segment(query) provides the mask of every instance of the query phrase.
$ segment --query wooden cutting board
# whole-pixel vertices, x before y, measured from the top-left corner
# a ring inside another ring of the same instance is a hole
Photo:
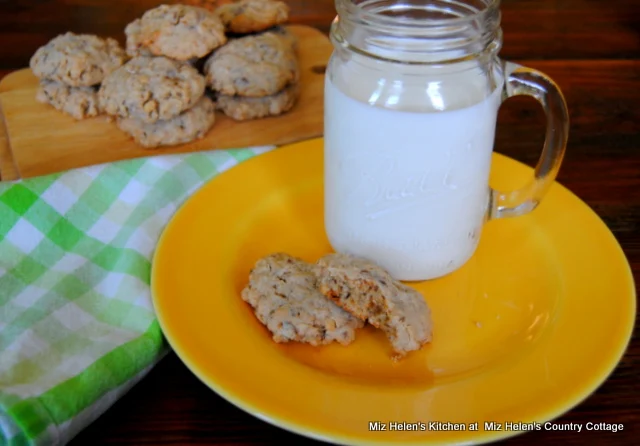
[[[5,125],[2,114],[2,109],[0,105],[0,181],[10,181],[19,179],[19,176],[13,160],[12,154],[8,144],[8,139],[6,135]]]
[[[333,48],[325,35],[311,27],[293,25],[288,28],[299,38],[299,59],[301,70],[301,93],[298,102],[290,112],[281,116],[242,122],[237,122],[219,113],[213,128],[202,140],[179,146],[153,149],[146,149],[137,145],[104,116],[78,121],[57,111],[48,105],[38,103],[35,99],[38,82],[28,68],[7,75],[0,83],[0,126],[3,116],[6,132],[4,153],[2,134],[0,130],[0,165],[3,180],[13,179],[16,173],[21,179],[58,172],[78,167],[146,156],[264,145],[280,145],[321,136],[323,132],[323,103],[324,71]]]

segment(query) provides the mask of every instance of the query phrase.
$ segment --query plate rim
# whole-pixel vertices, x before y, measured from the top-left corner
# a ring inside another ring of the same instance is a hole
[[[257,154],[208,180],[179,206],[164,227],[156,244],[151,264],[150,279],[151,300],[156,316],[164,337],[173,351],[188,369],[205,385],[224,400],[246,413],[266,423],[292,433],[315,440],[345,446],[396,446],[399,441],[391,439],[379,440],[361,439],[323,431],[319,429],[307,427],[303,424],[289,421],[280,415],[269,416],[244,398],[226,390],[203,372],[198,365],[175,345],[180,343],[174,338],[175,334],[167,325],[154,291],[156,280],[156,260],[169,229],[184,206],[218,179],[228,173],[249,164],[262,162],[259,160],[284,150],[294,150],[299,146],[321,143],[325,138],[319,137],[277,147],[266,152]],[[625,284],[621,284],[628,292],[632,310],[624,322],[628,329],[624,335],[625,342],[619,344],[617,350],[601,373],[592,379],[590,385],[583,386],[586,390],[581,390],[576,398],[567,399],[562,409],[540,412],[540,423],[551,422],[579,406],[596,392],[618,368],[631,343],[637,320],[637,292],[633,272],[627,256],[615,235],[593,208],[562,184],[556,181],[553,185],[563,190],[569,197],[587,209],[602,231],[606,233],[618,253],[617,259],[624,265]],[[447,443],[438,442],[437,444],[457,445],[480,445],[515,437],[529,432],[523,429],[522,430],[484,432],[481,438],[461,442]],[[505,158],[533,172],[531,167],[522,162],[494,150],[492,157]],[[415,441],[401,441],[400,444],[436,444],[430,441],[417,440]]]

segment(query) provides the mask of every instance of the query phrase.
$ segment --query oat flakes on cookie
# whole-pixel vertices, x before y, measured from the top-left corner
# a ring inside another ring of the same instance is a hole
[[[236,95],[252,97],[259,97],[272,95],[278,93],[288,84],[296,82],[299,78],[299,69],[295,51],[288,38],[273,32],[269,32],[261,34],[252,35],[230,40],[227,44],[214,52],[205,62],[204,69],[208,85],[214,90],[225,95]]]
[[[249,284],[242,291],[242,299],[251,305],[258,320],[264,324],[272,334],[273,340],[280,343],[292,341],[307,343],[315,346],[328,344],[335,341],[346,346],[355,339],[355,331],[363,326],[363,322],[352,316],[324,297],[316,288],[315,266],[286,254],[276,253],[259,260],[251,271]]]
[[[134,141],[144,147],[151,148],[163,146],[169,146],[188,143],[204,137],[214,123],[215,117],[215,106],[209,97],[203,96],[194,106],[175,117],[165,121],[158,121],[154,123],[147,123],[131,118],[118,118],[116,124],[121,130],[133,137]]]
[[[286,87],[281,91],[271,96],[257,97],[246,97],[238,96],[218,95],[217,100],[217,108],[230,117],[238,121],[248,120],[280,115],[288,111],[294,106],[299,94],[299,84],[295,83]]]
[[[203,96],[205,88],[205,81],[195,68],[185,62],[176,61],[163,57],[136,57],[109,75],[104,81],[99,91],[100,106],[107,114],[124,118],[132,118],[147,123],[152,123],[162,120],[168,120],[190,108]]]
[[[49,104],[58,110],[73,117],[78,120],[96,116],[100,114],[98,102],[97,87],[72,87],[62,83],[46,79],[39,82],[40,84],[36,96],[36,100],[42,103]]]
[[[289,7],[283,1],[269,0],[239,0],[239,1],[223,5],[218,8],[216,12],[225,26],[227,31],[232,33],[243,34],[258,32],[286,22],[289,17]]]
[[[163,56],[177,60],[185,61],[203,57],[226,42],[226,37],[223,24],[216,14],[203,8],[178,4],[173,5],[162,5],[145,12],[142,17],[131,22],[125,29],[127,54],[133,57],[141,55],[150,55]]]
[[[417,350],[432,339],[432,323],[430,310],[422,295],[412,288],[394,279],[382,268],[367,260],[343,254],[331,254],[319,259],[318,280],[319,288],[322,294],[350,313],[362,320],[385,332],[395,352],[401,356],[411,351]]]
[[[109,38],[104,39],[94,35],[78,34],[67,32],[54,38],[35,52],[30,61],[30,67],[35,76],[41,79],[47,79],[59,82],[75,87],[92,86],[101,83],[105,77],[123,64],[126,59],[125,51],[121,48],[116,40]]]

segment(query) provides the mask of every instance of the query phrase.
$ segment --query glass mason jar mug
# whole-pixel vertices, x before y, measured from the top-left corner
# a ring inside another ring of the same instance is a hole
[[[568,114],[563,96],[552,80],[543,73],[502,60],[497,56],[502,44],[499,0],[335,0],[338,14],[332,26],[331,37],[335,49],[328,66],[325,88],[324,145],[325,191],[325,228],[331,245],[337,251],[365,257],[387,269],[396,279],[411,281],[433,279],[450,273],[462,266],[475,252],[483,225],[487,220],[524,214],[534,209],[555,179],[564,155],[568,134]],[[504,193],[492,190],[488,184],[498,109],[503,100],[513,95],[531,95],[540,102],[547,116],[546,140],[533,179],[520,190]]]

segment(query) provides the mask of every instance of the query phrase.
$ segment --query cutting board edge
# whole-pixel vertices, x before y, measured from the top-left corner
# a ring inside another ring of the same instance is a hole
[[[4,76],[0,81],[0,94],[4,92],[11,91],[10,85],[13,78],[26,71],[30,71],[30,68],[22,68],[15,70]],[[9,87],[7,87],[7,84],[9,84]]]
[[[0,93],[0,182],[17,180],[21,178],[20,172],[14,158],[13,151],[8,134],[8,130],[5,121],[2,103],[2,96]]]

